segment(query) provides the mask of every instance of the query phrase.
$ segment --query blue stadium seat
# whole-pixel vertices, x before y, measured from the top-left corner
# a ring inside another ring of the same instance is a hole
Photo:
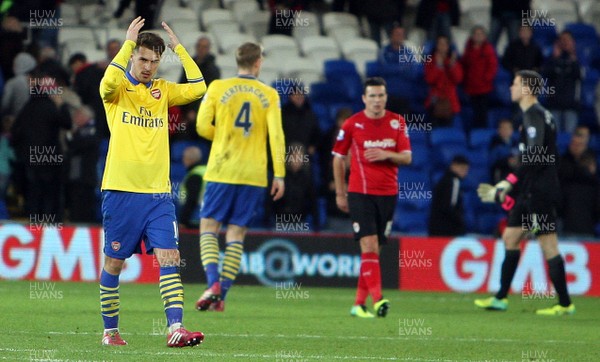
[[[431,133],[431,143],[434,148],[439,146],[443,144],[455,144],[461,146],[466,146],[466,138],[465,134],[462,130],[454,128],[448,127],[440,127],[438,128],[434,128]]]
[[[557,134],[557,145],[559,154],[561,155],[565,153],[567,149],[570,142],[571,136],[571,134],[567,132],[560,132],[558,133]]]
[[[401,167],[401,172],[406,168],[421,170],[426,171],[430,170],[432,162],[430,155],[430,147],[423,143],[413,142],[413,139],[411,137],[412,158],[412,162],[410,166],[406,167]]]
[[[321,82],[317,83],[312,83],[311,90],[309,96],[311,103],[323,103],[328,104],[335,103],[348,102],[353,100],[347,98],[345,90],[338,85],[327,82]]]
[[[548,46],[552,47],[553,43],[557,36],[556,27],[554,26],[550,26],[544,25],[546,26],[533,26],[533,38],[539,46],[543,48]]]
[[[433,189],[429,177],[429,173],[425,171],[421,171],[408,168],[402,168],[398,175],[398,201],[399,207],[405,210],[428,210],[431,203],[432,193]]]
[[[581,93],[581,106],[584,108],[593,108],[596,100],[595,94],[596,90],[596,82],[590,81],[585,80],[582,84]]]
[[[581,23],[567,23],[563,29],[570,31],[577,42],[577,46],[579,46],[580,41],[590,40],[594,41],[599,42],[600,40],[596,31],[595,27],[589,24]]]
[[[395,212],[393,222],[393,229],[401,232],[423,234],[427,233],[427,224],[429,216],[429,211],[416,211],[408,212],[404,212]]]
[[[503,107],[498,107],[489,109],[488,114],[487,124],[489,128],[496,129],[500,120],[505,118],[513,120],[512,119],[513,116],[510,107],[507,106]]]
[[[171,162],[170,169],[170,179],[173,186],[174,187],[182,182],[187,172],[187,171],[185,167],[182,163],[175,162]]]
[[[331,119],[329,109],[327,104],[315,102],[311,102],[311,107],[316,116],[318,121],[319,129],[323,132],[329,131],[334,125],[335,121],[334,119]]]
[[[494,89],[492,94],[492,98],[491,100],[493,104],[505,107],[511,107],[512,103],[509,89],[512,83],[512,80],[506,79],[498,79],[494,81]]]
[[[499,223],[502,219],[506,217],[505,213],[501,211],[497,211],[499,212],[485,213],[476,216],[477,226],[477,232],[484,234],[493,234],[497,233]]]
[[[420,145],[427,146],[429,142],[429,133],[425,132],[421,132],[413,131],[413,129],[409,128],[409,134],[411,145]]]
[[[476,190],[480,183],[491,183],[491,173],[489,165],[485,165],[471,164],[467,175],[464,181],[464,190]]]
[[[374,77],[381,76],[382,72],[381,67],[381,63],[378,61],[371,61],[366,63],[366,77]]]
[[[200,147],[198,142],[194,141],[176,141],[171,144],[171,159],[172,161],[177,163],[181,163],[184,151],[187,147],[193,146]]]
[[[492,137],[496,134],[496,130],[492,129],[475,129],[471,131],[469,138],[469,144],[472,149],[479,150],[483,150],[488,151],[489,147]]]
[[[441,144],[441,145],[433,149],[434,157],[435,167],[441,170],[445,170],[450,164],[452,160],[455,156],[460,155],[466,156],[468,154],[468,150],[466,146],[458,144]]]
[[[347,99],[352,100],[358,100],[361,98],[362,90],[362,81],[360,76],[357,71],[355,64],[352,62],[344,60],[329,60],[324,62],[324,74],[327,81],[328,82],[337,86],[344,90]]]

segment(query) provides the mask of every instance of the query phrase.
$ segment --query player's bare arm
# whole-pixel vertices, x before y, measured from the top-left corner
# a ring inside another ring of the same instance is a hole
[[[373,148],[367,149],[364,153],[366,160],[370,162],[374,162],[389,161],[397,165],[409,165],[412,161],[412,156],[411,152],[397,152],[389,151],[379,148]]]
[[[134,42],[136,42],[138,37],[139,32],[144,25],[145,19],[140,16],[139,16],[133,20],[129,26],[129,27],[126,34],[126,40],[130,40]]]
[[[169,37],[169,41],[168,46],[173,51],[175,47],[180,44],[179,40],[172,29],[168,26],[166,22],[163,21],[161,24],[163,28],[167,33]]]
[[[277,177],[273,179],[272,187],[271,190],[270,195],[273,196],[273,201],[276,201],[282,198],[285,190],[284,180],[285,179]]]
[[[336,155],[333,159],[333,172],[336,194],[336,204],[339,209],[344,212],[349,213],[347,191],[347,185],[345,181],[345,177],[346,167],[344,158]]]

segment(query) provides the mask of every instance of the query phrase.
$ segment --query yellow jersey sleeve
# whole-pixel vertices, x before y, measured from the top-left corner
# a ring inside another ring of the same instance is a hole
[[[126,40],[123,44],[120,50],[107,68],[100,84],[100,94],[102,99],[106,101],[111,100],[118,95],[118,88],[123,84],[126,79],[124,75],[128,63],[136,44],[136,43],[130,40]]]
[[[220,81],[215,79],[209,86],[200,106],[199,110],[197,114],[196,130],[199,135],[204,138],[210,141],[214,140],[215,129],[213,121],[214,121],[216,106],[214,97],[212,89],[219,88],[218,84]]]
[[[281,122],[281,112],[279,104],[279,97],[276,90],[249,76],[239,76],[234,78],[212,81],[200,107],[197,118],[197,133],[203,137],[212,140],[212,144],[205,176],[206,181],[265,187],[267,186],[267,172],[268,156],[272,157],[276,177],[285,177],[285,144]],[[270,156],[267,151],[267,144],[272,148]]]
[[[269,108],[267,111],[267,124],[269,140],[273,165],[274,176],[280,178],[285,178],[285,140],[282,125],[280,99],[278,93],[273,89],[270,99],[271,99]]]
[[[167,82],[169,98],[169,106],[173,106],[189,104],[202,96],[206,91],[207,87],[200,69],[182,45],[178,44],[174,49],[174,51],[178,56],[183,66],[188,82],[181,84]]]

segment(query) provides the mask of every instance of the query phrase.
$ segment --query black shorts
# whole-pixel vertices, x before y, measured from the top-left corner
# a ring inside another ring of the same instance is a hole
[[[536,235],[556,233],[557,206],[555,201],[550,198],[543,197],[521,196],[517,196],[514,207],[509,211],[507,227],[520,227],[525,231],[529,231]]]
[[[371,235],[377,235],[379,244],[386,244],[389,235],[391,231],[393,215],[398,197],[395,195],[390,196],[372,195],[357,193],[348,193],[348,199],[349,211],[354,233],[355,240],[360,240],[360,238]]]

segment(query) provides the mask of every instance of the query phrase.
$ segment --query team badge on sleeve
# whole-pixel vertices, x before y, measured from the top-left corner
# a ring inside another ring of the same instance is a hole
[[[342,141],[343,140],[345,135],[344,130],[340,129],[339,133],[338,134],[336,139],[339,141]]]
[[[112,241],[114,242],[111,242],[111,248],[115,251],[116,251],[120,250],[121,245],[120,242],[116,241]]]

